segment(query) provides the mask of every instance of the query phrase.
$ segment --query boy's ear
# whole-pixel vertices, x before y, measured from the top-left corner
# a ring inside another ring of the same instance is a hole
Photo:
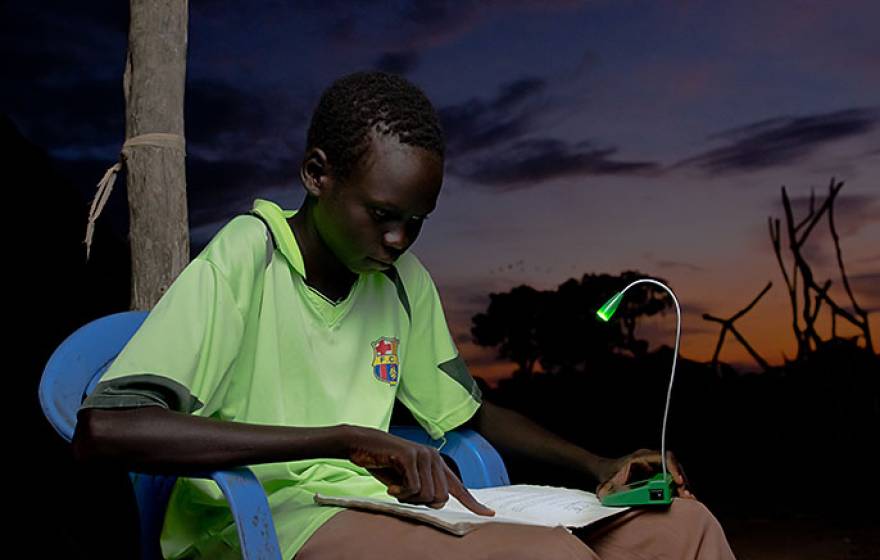
[[[326,191],[330,179],[329,172],[330,167],[325,152],[319,148],[312,148],[306,152],[300,171],[301,180],[308,193],[315,197],[319,197]]]

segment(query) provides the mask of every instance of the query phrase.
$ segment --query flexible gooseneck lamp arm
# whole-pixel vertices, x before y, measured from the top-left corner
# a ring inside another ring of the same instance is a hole
[[[625,292],[635,285],[643,283],[649,283],[659,286],[668,292],[672,298],[676,308],[676,333],[672,367],[665,406],[661,438],[661,455],[663,474],[663,480],[667,480],[666,447],[666,433],[668,413],[669,409],[677,359],[679,348],[681,325],[681,312],[679,303],[673,291],[666,285],[658,281],[651,279],[640,279],[631,283],[611,298],[597,311],[597,315],[604,321],[609,321],[615,312],[621,301]]]

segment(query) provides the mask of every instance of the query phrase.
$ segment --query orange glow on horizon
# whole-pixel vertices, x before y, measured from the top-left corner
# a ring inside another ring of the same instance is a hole
[[[744,317],[736,323],[737,328],[758,353],[771,365],[783,364],[783,355],[791,360],[797,349],[791,330],[790,309],[787,314],[773,313],[774,321],[769,321],[761,314]],[[473,375],[479,377],[495,388],[500,380],[511,377],[517,367],[515,363],[495,358],[495,348],[481,348],[471,342],[461,342],[459,348]],[[718,341],[721,325],[700,320],[711,331],[689,334],[683,331],[680,352],[681,356],[687,359],[702,362],[710,361]],[[732,334],[728,332],[720,356],[721,361],[731,365],[742,372],[760,370],[758,364]],[[668,315],[647,320],[645,326],[658,327],[656,334],[647,337],[651,342],[652,350],[661,344],[673,345],[674,320]],[[877,313],[872,313],[869,318],[873,346],[876,352],[880,347],[880,321]],[[817,329],[823,338],[829,337],[831,332],[830,321],[827,317],[821,317],[817,322]],[[859,332],[853,327],[838,320],[838,336],[856,336]],[[540,373],[540,365],[536,364],[535,372]],[[659,325],[669,322],[668,327],[663,328]]]

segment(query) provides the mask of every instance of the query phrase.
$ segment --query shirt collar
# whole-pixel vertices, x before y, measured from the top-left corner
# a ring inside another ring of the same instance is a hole
[[[301,251],[287,219],[295,215],[297,210],[284,210],[277,204],[269,200],[256,198],[253,205],[253,211],[265,219],[269,226],[279,249],[290,264],[302,277],[306,277],[305,267]]]

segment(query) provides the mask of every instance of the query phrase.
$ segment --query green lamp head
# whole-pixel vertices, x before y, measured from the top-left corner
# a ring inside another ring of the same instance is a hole
[[[616,294],[610,299],[596,312],[599,318],[606,322],[610,320],[613,315],[616,311],[622,299],[624,291],[621,291]]]

